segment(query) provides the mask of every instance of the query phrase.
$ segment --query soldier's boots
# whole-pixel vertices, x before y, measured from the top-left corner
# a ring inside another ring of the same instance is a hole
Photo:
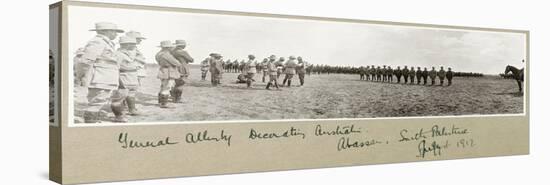
[[[137,109],[136,106],[136,98],[134,97],[128,97],[127,96],[126,101],[128,108],[129,115],[133,116],[137,116],[141,114]]]
[[[270,86],[273,84],[270,82],[269,81],[266,87],[267,90],[270,90]]]
[[[111,108],[113,113],[115,116],[114,120],[112,121],[119,123],[124,123],[128,122],[128,121],[124,114],[124,107],[122,103],[123,102],[112,102],[111,104]]]
[[[164,94],[159,93],[159,107],[162,108],[171,108],[168,105],[168,103],[170,95]]]

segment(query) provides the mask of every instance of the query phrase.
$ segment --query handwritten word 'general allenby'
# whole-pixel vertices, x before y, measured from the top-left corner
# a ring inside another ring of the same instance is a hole
[[[254,129],[250,129],[249,136],[248,138],[253,140],[260,139],[274,139],[283,138],[300,137],[301,139],[305,139],[306,135],[306,134],[300,131],[300,130],[293,127],[290,127],[289,129],[279,132],[264,132],[258,131]]]
[[[129,138],[128,133],[120,133],[118,138],[118,142],[123,145],[120,146],[125,149],[146,148],[153,148],[165,146],[178,144],[178,142],[174,142],[170,140],[170,137],[164,137],[161,139],[156,140],[140,141],[132,139]]]

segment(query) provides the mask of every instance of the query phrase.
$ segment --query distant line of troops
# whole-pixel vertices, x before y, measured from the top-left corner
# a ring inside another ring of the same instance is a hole
[[[416,78],[416,84],[422,84],[426,85],[428,82],[428,78],[431,80],[431,85],[435,85],[437,77],[439,80],[439,85],[443,86],[445,78],[447,80],[447,84],[449,87],[452,83],[452,80],[454,73],[449,66],[446,72],[442,66],[438,72],[434,66],[430,71],[425,67],[422,71],[421,67],[417,67],[416,71],[413,66],[409,69],[406,65],[402,70],[398,65],[397,69],[393,69],[389,66],[384,65],[383,67],[377,66],[372,65],[372,66],[363,67],[363,66],[359,68],[358,72],[360,76],[360,80],[394,83],[394,75],[395,77],[396,83],[401,83],[402,76],[405,84],[409,83],[414,84]]]

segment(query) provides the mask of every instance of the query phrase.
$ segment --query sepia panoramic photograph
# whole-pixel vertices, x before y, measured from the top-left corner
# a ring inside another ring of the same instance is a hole
[[[474,30],[391,24],[381,24],[283,17],[173,12],[95,7],[68,6],[68,43],[72,93],[69,97],[71,118],[76,125],[111,123],[165,123],[169,122],[188,123],[242,121],[390,118],[429,117],[438,116],[484,116],[525,114],[525,90],[524,77],[527,60],[527,35],[523,33],[488,30]]]

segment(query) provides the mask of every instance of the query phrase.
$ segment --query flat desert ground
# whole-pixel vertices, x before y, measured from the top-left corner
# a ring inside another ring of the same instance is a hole
[[[256,81],[250,89],[246,89],[246,84],[236,84],[237,73],[224,73],[221,86],[215,87],[211,86],[209,73],[206,81],[200,81],[201,72],[197,66],[193,66],[183,93],[183,103],[178,104],[170,103],[174,108],[166,109],[160,109],[157,103],[157,96],[160,86],[160,80],[156,78],[158,68],[152,66],[147,69],[148,75],[138,95],[138,108],[142,115],[128,117],[130,123],[153,122],[211,121],[252,120],[309,119],[358,118],[437,116],[510,114],[523,113],[524,101],[524,96],[516,92],[519,90],[515,81],[494,76],[478,77],[480,78],[454,77],[452,86],[434,86],[394,84],[363,81],[359,80],[359,75],[337,74],[306,75],[304,86],[298,88],[299,81],[296,75],[292,81],[293,87],[283,87],[278,90],[266,90],[259,73],[255,77]],[[75,118],[82,117],[82,111],[86,106],[85,101],[86,89],[82,87],[75,87]],[[278,83],[282,83],[284,75],[280,76]]]

